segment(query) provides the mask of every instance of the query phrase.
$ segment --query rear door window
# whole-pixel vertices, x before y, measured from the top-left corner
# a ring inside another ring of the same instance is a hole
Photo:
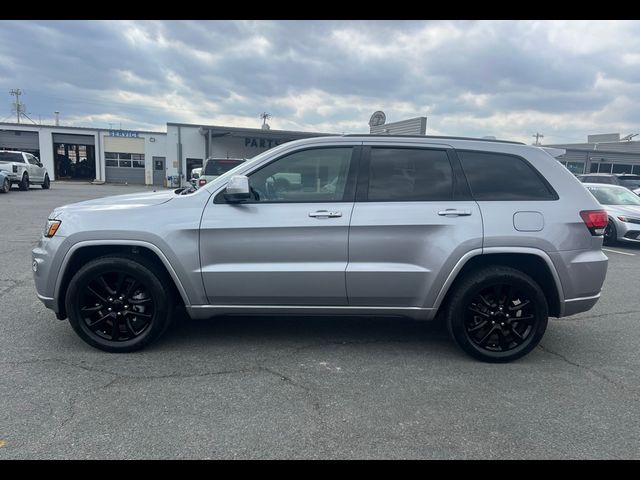
[[[377,148],[373,147],[370,154],[368,196],[368,201],[428,201],[451,200],[453,196],[453,174],[446,150],[405,148]]]
[[[554,200],[558,198],[556,194],[542,176],[529,163],[519,156],[499,153],[457,150],[459,157],[473,195],[476,200],[494,201],[503,200]]]
[[[20,153],[6,152],[0,152],[0,162],[12,162],[25,163],[23,158],[21,154]]]

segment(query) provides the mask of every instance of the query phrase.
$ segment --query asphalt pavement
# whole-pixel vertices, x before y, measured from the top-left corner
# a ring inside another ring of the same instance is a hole
[[[298,317],[224,317],[195,322],[182,315],[160,340],[139,354],[108,354],[92,348],[79,339],[66,321],[60,321],[36,299],[31,270],[30,252],[42,231],[49,212],[56,206],[87,199],[141,190],[145,187],[54,183],[48,191],[33,186],[27,193],[14,189],[0,199],[0,459],[137,458],[267,458],[580,459],[639,459],[640,455],[640,315],[638,279],[640,248],[615,247],[605,252],[611,261],[602,297],[592,311],[564,319],[552,319],[540,346],[523,359],[506,365],[483,364],[468,357],[451,342],[442,326],[394,318]]]

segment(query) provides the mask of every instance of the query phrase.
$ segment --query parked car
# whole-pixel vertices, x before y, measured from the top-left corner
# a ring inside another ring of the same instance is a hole
[[[619,242],[640,242],[640,198],[632,193],[625,187],[592,183],[585,183],[584,185],[606,210],[608,215],[608,224],[604,233],[604,245],[613,245]]]
[[[50,180],[47,170],[37,157],[29,153],[18,151],[10,151],[4,150],[0,152],[0,170],[6,171],[9,176],[11,184],[17,184],[20,190],[28,190],[30,184],[40,184],[44,190],[50,188]]]
[[[202,186],[246,161],[246,159],[215,158],[208,158],[205,162],[200,178],[198,179],[196,188],[202,187]]]
[[[5,170],[0,170],[0,193],[9,193],[9,192],[11,188],[11,180],[8,172],[4,171]]]
[[[269,150],[193,191],[146,192],[91,200],[57,208],[50,214],[43,235],[32,252],[34,278],[39,299],[61,319],[66,319],[86,343],[109,352],[127,352],[141,349],[159,337],[169,325],[176,304],[183,304],[190,317],[200,319],[219,314],[340,314],[404,316],[421,320],[444,319],[455,342],[472,357],[491,362],[508,362],[529,353],[544,335],[549,316],[563,317],[590,310],[598,300],[609,262],[601,249],[607,214],[599,203],[565,167],[539,147],[512,142],[435,137],[345,135],[292,141]]]
[[[635,194],[640,195],[640,175],[626,174],[601,174],[592,174],[576,175],[583,183],[591,183],[608,184],[622,186],[634,192]]]
[[[202,167],[200,167],[192,169],[190,182],[193,187],[197,189],[197,180],[201,177]]]

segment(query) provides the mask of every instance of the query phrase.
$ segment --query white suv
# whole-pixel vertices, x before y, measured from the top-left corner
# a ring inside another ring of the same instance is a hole
[[[37,157],[29,153],[18,151],[0,151],[0,169],[8,173],[11,184],[18,184],[20,190],[28,190],[30,184],[40,184],[44,190],[50,188],[50,179],[46,169]]]
[[[197,180],[197,185],[193,185],[197,188],[199,188],[223,174],[246,161],[246,159],[218,158],[208,158],[206,161],[199,177]]]

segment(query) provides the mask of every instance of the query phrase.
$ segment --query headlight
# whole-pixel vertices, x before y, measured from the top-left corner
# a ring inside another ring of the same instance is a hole
[[[54,236],[58,229],[62,221],[58,220],[47,220],[46,227],[45,226],[44,236],[49,238]]]
[[[640,219],[626,216],[619,215],[621,216],[616,217],[620,220],[624,222],[638,224],[640,224]]]

